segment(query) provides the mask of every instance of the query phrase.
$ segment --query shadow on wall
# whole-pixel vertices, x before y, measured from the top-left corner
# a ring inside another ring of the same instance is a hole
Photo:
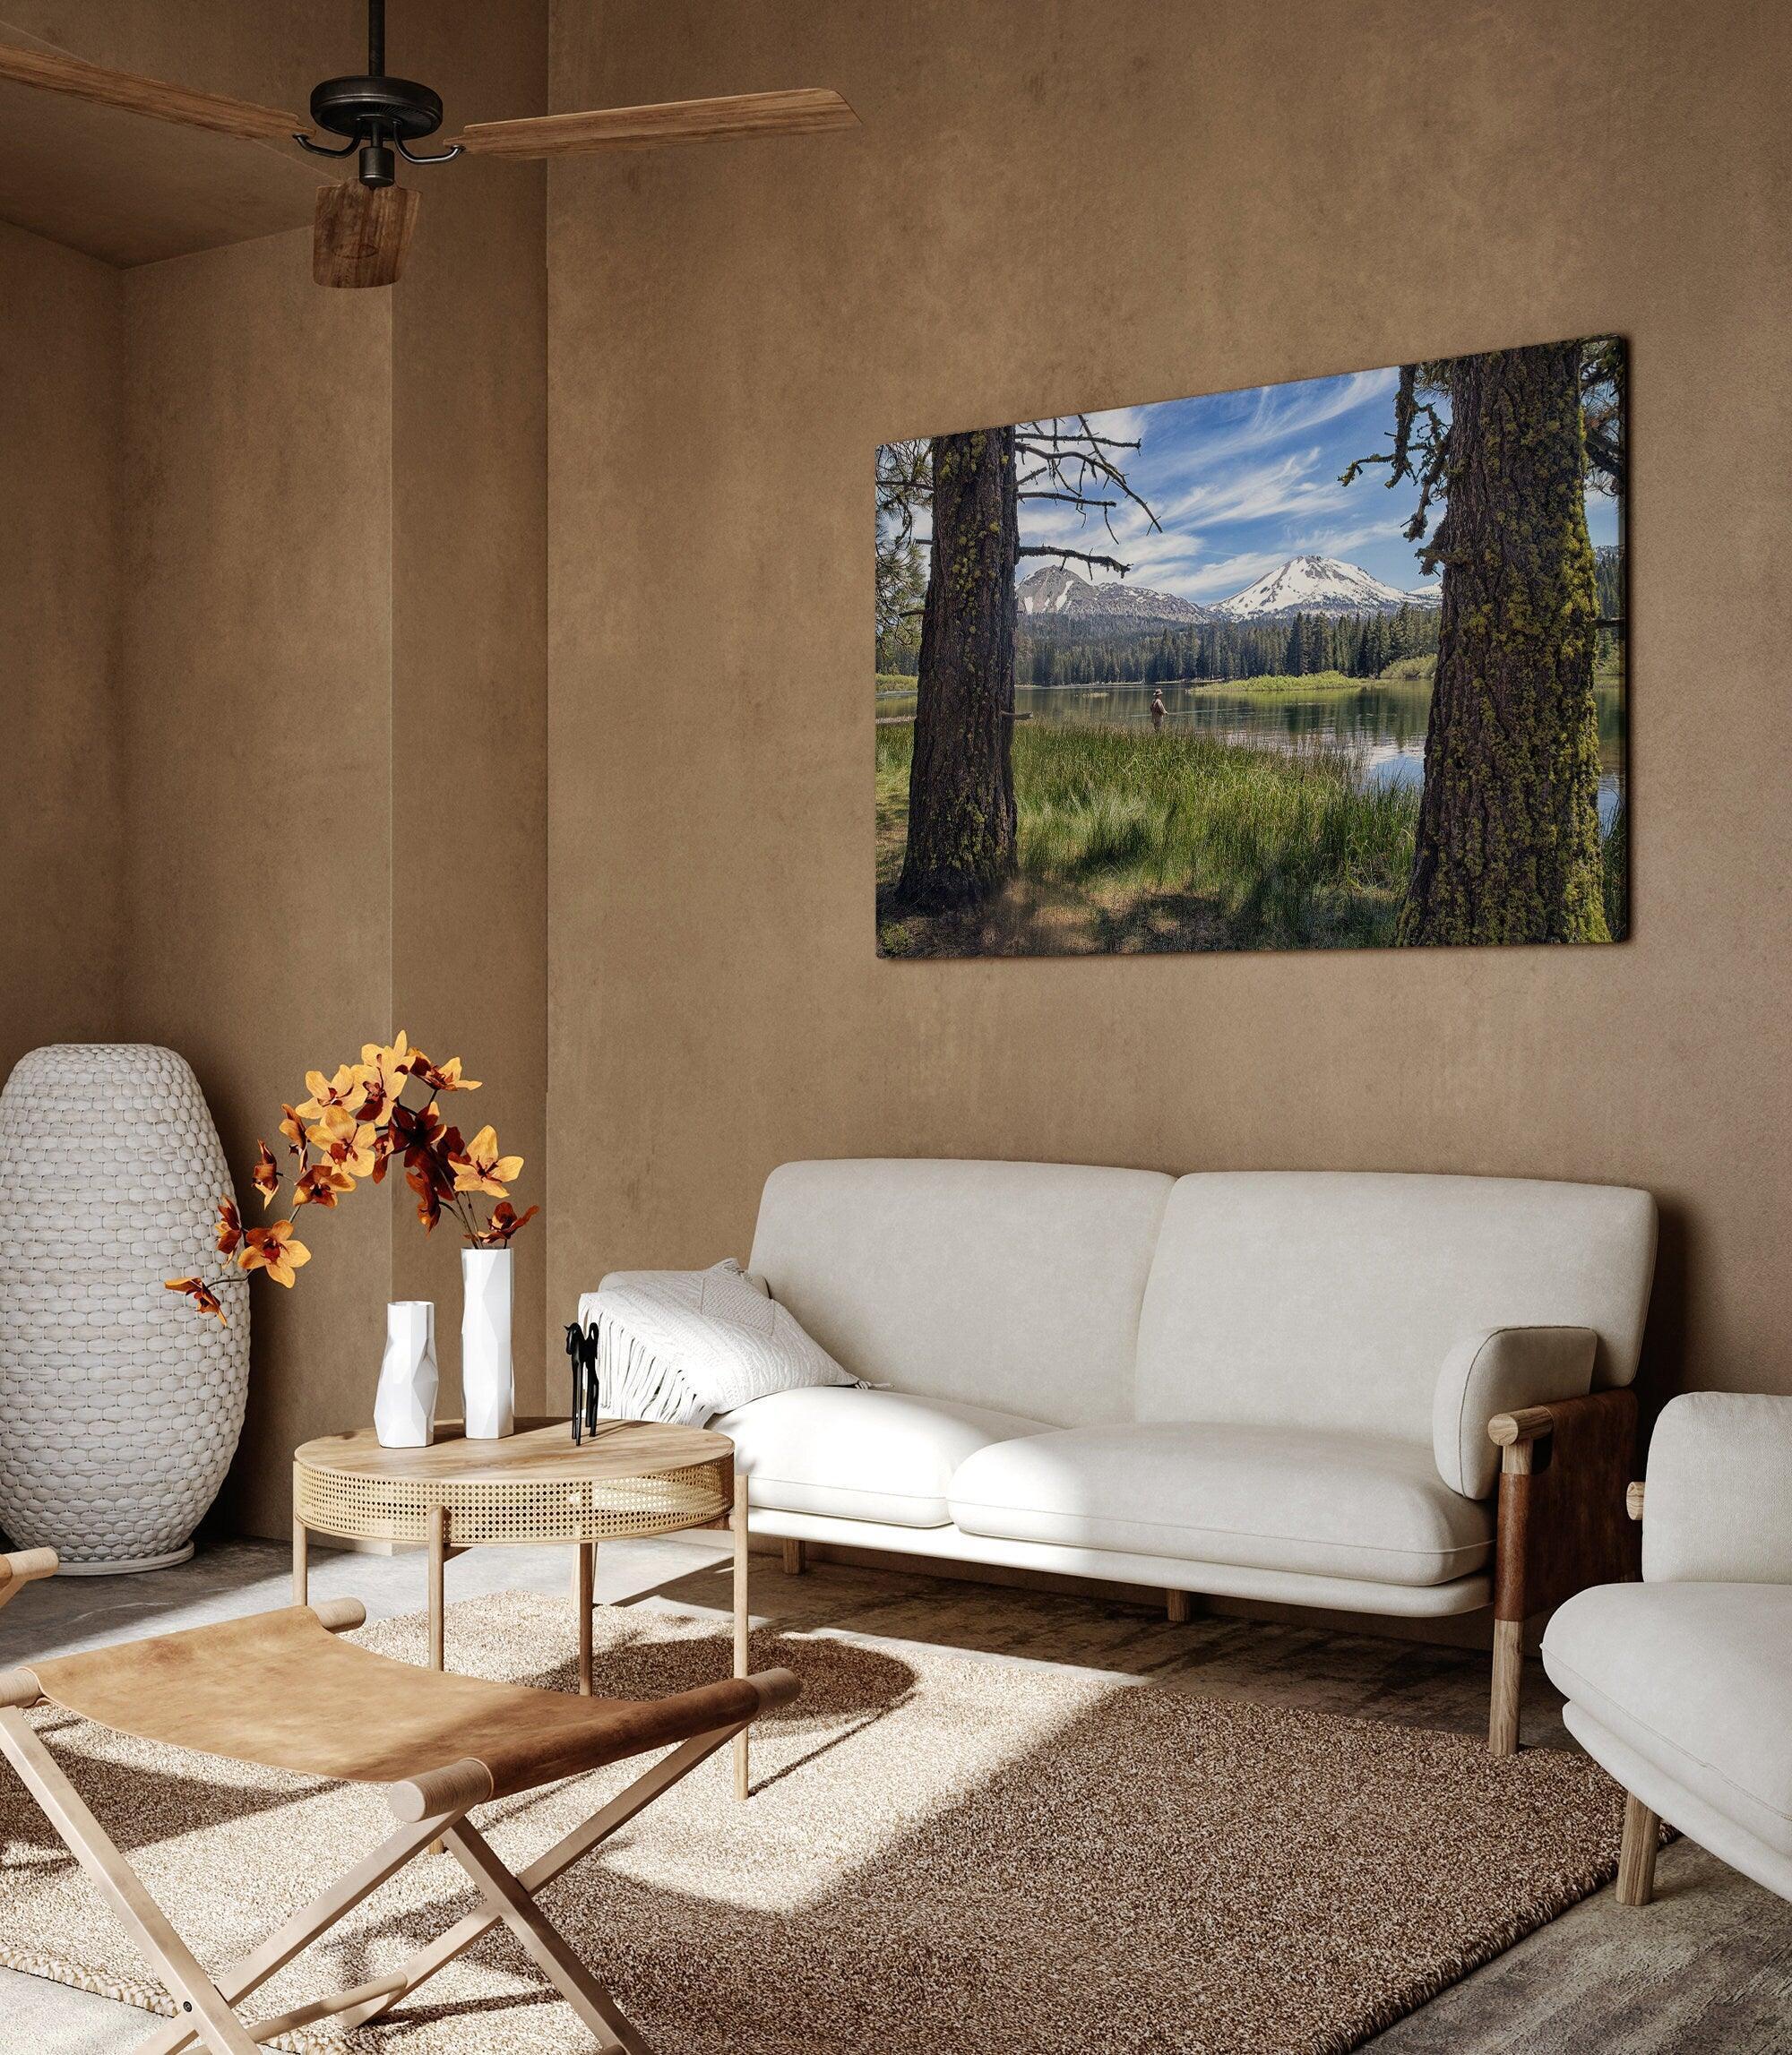
[[[1647,1449],[1657,1416],[1681,1389],[1687,1355],[1689,1297],[1695,1274],[1707,1252],[1700,1247],[1700,1230],[1691,1208],[1658,1194],[1658,1243],[1650,1300],[1634,1386],[1640,1407],[1635,1476],[1643,1476]],[[1752,1387],[1750,1378],[1739,1378],[1738,1388]]]

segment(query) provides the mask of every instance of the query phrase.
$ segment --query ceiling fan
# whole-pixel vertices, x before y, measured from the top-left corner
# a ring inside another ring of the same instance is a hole
[[[366,73],[324,80],[310,95],[310,123],[282,110],[110,70],[58,52],[0,47],[0,78],[190,126],[259,142],[296,142],[311,154],[358,159],[355,179],[321,187],[314,215],[313,274],[318,285],[348,288],[388,286],[398,279],[416,218],[419,195],[396,182],[399,159],[412,165],[444,163],[466,155],[539,159],[600,150],[760,135],[813,133],[857,125],[857,116],[838,92],[817,88],[751,93],[627,107],[616,107],[470,125],[438,150],[420,151],[412,147],[442,127],[444,104],[433,89],[385,73],[384,0],[369,0]],[[339,145],[318,142],[314,130],[346,139]]]

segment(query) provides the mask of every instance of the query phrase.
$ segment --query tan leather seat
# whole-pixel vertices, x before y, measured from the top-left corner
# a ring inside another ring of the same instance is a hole
[[[594,1698],[435,1672],[384,1657],[339,1638],[315,1610],[305,1605],[33,1664],[27,1670],[44,1697],[70,1712],[139,1738],[319,1777],[395,1784],[470,1760],[482,1764],[491,1777],[493,1797],[507,1795],[756,1716],[762,1709],[794,1696],[797,1681],[788,1670],[731,1679],[649,1701]]]

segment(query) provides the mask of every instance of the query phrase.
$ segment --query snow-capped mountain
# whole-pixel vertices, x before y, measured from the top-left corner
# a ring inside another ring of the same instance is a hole
[[[1214,605],[1212,613],[1229,621],[1271,619],[1303,613],[1330,615],[1391,612],[1404,605],[1435,607],[1441,600],[1436,587],[1404,591],[1374,577],[1358,566],[1314,555],[1294,557],[1237,593]]]
[[[1018,616],[1021,626],[1043,620],[1062,620],[1100,629],[1189,625],[1213,617],[1210,610],[1176,596],[1116,581],[1094,583],[1066,566],[1054,563],[1042,566],[1021,581],[1017,589]]]

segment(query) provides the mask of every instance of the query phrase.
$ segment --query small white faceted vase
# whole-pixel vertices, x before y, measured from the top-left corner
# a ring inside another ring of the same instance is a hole
[[[375,1407],[375,1423],[379,1444],[389,1449],[428,1447],[433,1440],[439,1383],[433,1303],[411,1301],[390,1303],[387,1309],[387,1336]]]
[[[463,1311],[461,1328],[464,1432],[469,1440],[505,1438],[514,1432],[513,1371],[512,1347],[512,1252],[507,1249],[465,1249],[461,1251]]]

